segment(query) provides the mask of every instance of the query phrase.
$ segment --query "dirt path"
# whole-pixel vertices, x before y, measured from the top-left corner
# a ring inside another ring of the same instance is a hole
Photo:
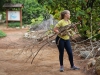
[[[4,48],[5,46],[3,45],[7,45],[12,43],[13,42],[19,43],[17,42],[19,41],[21,37],[22,39],[23,33],[24,33],[28,30],[26,29],[3,29],[3,31],[7,33],[7,37],[0,39],[0,75],[85,75],[87,74],[83,73],[83,69],[81,62],[80,65],[77,59],[74,59],[75,64],[81,68],[81,70],[75,70],[77,71],[71,70],[70,69],[67,53],[65,51],[64,60],[64,65],[65,71],[63,72],[59,72],[59,66],[58,53],[57,48],[53,46],[54,47],[47,46],[42,49],[39,53],[38,55],[33,62],[33,64],[31,64],[32,57],[31,59],[30,57],[30,59],[26,64],[25,62],[27,58],[28,56],[29,58],[30,52],[31,51],[23,51],[23,53],[22,53],[18,55],[17,55],[20,51],[20,49],[18,48],[9,48],[11,49]],[[33,48],[33,50],[36,50],[36,48]],[[76,58],[75,56],[74,58]]]

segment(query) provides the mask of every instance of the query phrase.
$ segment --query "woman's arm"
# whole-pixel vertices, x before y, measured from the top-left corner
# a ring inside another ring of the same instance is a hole
[[[58,34],[59,34],[59,32],[58,27],[54,27],[53,31]]]

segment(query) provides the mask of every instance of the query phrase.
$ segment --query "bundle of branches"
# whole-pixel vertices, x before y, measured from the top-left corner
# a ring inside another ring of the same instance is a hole
[[[78,23],[74,23],[67,25],[63,27],[60,27],[59,30],[59,34],[63,35],[67,35],[66,34],[70,36],[70,29],[77,27],[75,26],[81,23],[79,21]]]
[[[81,23],[79,22],[75,23],[74,23],[64,26],[65,27],[60,27],[59,29],[59,33],[57,34],[53,32],[52,34],[49,34],[47,38],[44,38],[45,36],[39,39],[38,40],[39,43],[41,43],[48,40],[49,39],[51,39],[51,38],[60,34],[61,35],[66,35],[66,34],[70,36],[70,29],[75,28],[77,24],[78,25]],[[53,31],[53,30],[52,29],[52,31]],[[53,40],[54,39],[52,39],[52,40]]]
[[[31,65],[33,61],[43,46],[44,47],[49,42],[55,39],[52,39],[52,37],[54,37],[57,36],[58,34],[57,34],[53,32],[53,34],[52,35],[50,34],[50,35],[48,35],[48,37],[45,38],[45,36],[39,39],[38,39],[39,45],[40,43],[44,43],[42,46],[38,49],[37,53],[35,55],[33,58],[31,62]],[[68,30],[70,30],[71,28],[74,28],[76,25],[81,24],[78,22],[78,23],[73,23],[60,28],[59,28],[59,34],[65,34],[66,33],[66,34],[69,34],[69,31]],[[45,43],[44,42],[45,42]]]

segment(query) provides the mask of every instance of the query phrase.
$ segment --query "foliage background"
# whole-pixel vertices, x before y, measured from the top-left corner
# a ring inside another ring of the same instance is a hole
[[[94,37],[97,39],[100,39],[98,38],[96,38],[97,36],[98,37],[98,33],[100,26],[100,13],[98,12],[100,12],[99,8],[100,10],[99,3],[100,5],[100,0],[73,0],[75,1],[71,0],[70,1],[66,0],[60,0],[62,1],[54,0],[48,0],[48,2],[45,0],[38,0],[39,3],[46,6],[47,10],[48,9],[51,14],[53,14],[56,19],[59,19],[59,14],[58,16],[59,12],[63,11],[61,10],[66,10],[66,9],[71,11],[71,21],[74,22],[80,21],[81,23],[82,24],[78,26],[79,33],[83,36],[81,37],[88,38],[92,36],[92,37],[96,36]]]
[[[26,24],[30,24],[30,23],[34,24],[39,21],[39,22],[45,20],[49,18],[49,14],[51,14],[55,17],[53,18],[60,20],[60,12],[67,9],[70,10],[71,14],[71,20],[72,22],[76,22],[80,21],[81,23],[82,24],[78,26],[79,33],[83,36],[81,37],[88,38],[92,36],[95,36],[96,39],[100,39],[98,38],[97,38],[99,33],[97,32],[99,32],[100,24],[100,8],[99,3],[100,5],[100,0],[69,0],[71,1],[65,0],[2,0],[0,3],[0,9],[1,7],[0,11],[4,11],[5,9],[4,10],[1,6],[6,2],[11,3],[20,3],[24,5],[23,12],[23,23]]]

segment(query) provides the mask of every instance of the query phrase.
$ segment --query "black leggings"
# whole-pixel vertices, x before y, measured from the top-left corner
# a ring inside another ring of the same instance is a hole
[[[63,64],[63,60],[64,52],[64,48],[65,48],[68,54],[69,59],[71,67],[74,66],[73,60],[73,56],[71,47],[70,40],[66,40],[62,39],[61,38],[57,36],[56,38],[56,42],[59,52],[59,56],[60,66],[64,65]]]

